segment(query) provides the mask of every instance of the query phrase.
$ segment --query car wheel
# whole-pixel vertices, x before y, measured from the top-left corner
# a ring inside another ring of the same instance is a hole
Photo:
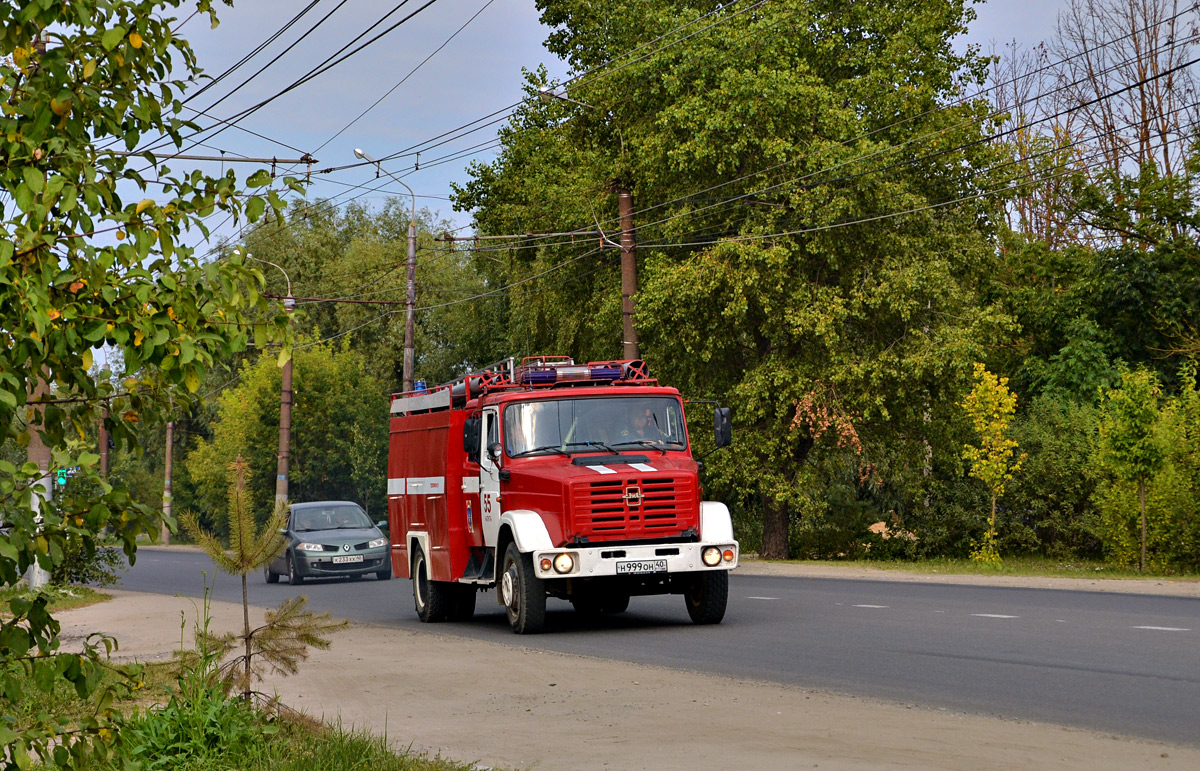
[[[726,610],[728,594],[728,571],[722,570],[695,574],[685,591],[685,600],[690,619],[697,624],[716,624],[721,622]]]
[[[500,586],[501,598],[506,609],[510,625],[516,634],[528,634],[540,632],[544,625],[546,602],[546,594],[543,581],[535,575],[531,555],[521,553],[514,542],[509,544],[505,554]]]
[[[301,576],[297,568],[295,560],[293,555],[289,554],[287,558],[287,565],[289,581],[289,584],[295,586],[303,584],[304,580],[303,576]]]
[[[271,570],[269,563],[268,565],[264,566],[264,576],[266,583],[271,584],[279,583],[279,576]]]
[[[452,609],[453,599],[451,592],[453,586],[449,583],[430,580],[428,562],[422,549],[418,548],[413,556],[412,581],[415,607],[419,619],[423,622],[434,622],[443,620]]]

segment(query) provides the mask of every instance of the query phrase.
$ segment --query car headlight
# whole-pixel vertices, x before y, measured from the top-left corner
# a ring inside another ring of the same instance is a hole
[[[704,549],[702,553],[702,560],[706,566],[712,567],[717,565],[721,562],[722,556],[721,549],[714,546],[709,546]]]
[[[368,548],[378,548],[387,545],[388,541],[384,538],[378,538],[372,540],[367,544]]]
[[[570,573],[574,566],[574,557],[569,553],[560,553],[554,557],[553,564],[555,571],[561,574]]]
[[[296,548],[297,550],[311,552],[320,552],[324,551],[324,547],[322,544],[312,543],[300,543]]]

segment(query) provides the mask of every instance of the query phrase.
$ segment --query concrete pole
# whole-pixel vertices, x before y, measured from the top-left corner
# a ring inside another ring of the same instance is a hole
[[[290,453],[292,393],[292,377],[293,359],[289,357],[283,368],[281,376],[281,399],[279,444],[275,500],[277,505],[287,503],[289,494]],[[290,326],[295,302],[291,294],[290,279],[288,296],[284,300],[284,306],[289,318]]]
[[[107,480],[109,472],[110,463],[109,452],[109,434],[106,426],[105,421],[108,416],[108,412],[107,408],[102,408],[101,413],[98,434],[98,438],[100,461],[100,474],[102,479]]]
[[[166,425],[164,478],[163,501],[162,507],[164,520],[161,526],[160,542],[165,545],[170,543],[170,531],[166,521],[172,516],[172,468],[174,433],[174,421],[168,421]]]
[[[32,488],[31,505],[35,522],[39,527],[42,519],[43,500],[47,506],[53,499],[53,491],[54,477],[51,471],[52,454],[50,448],[44,444],[40,434],[31,422],[28,428],[30,435],[30,441],[27,448],[27,460],[36,464],[40,472],[40,477]],[[29,568],[26,575],[29,586],[36,589],[49,584],[50,574],[35,561]],[[46,396],[49,392],[48,383],[39,376],[32,394],[32,400],[36,401]],[[43,408],[36,408],[39,415],[43,413]]]
[[[415,306],[416,235],[417,229],[415,218],[415,194],[413,200],[413,208],[408,233],[406,314],[403,368],[403,391],[408,392],[413,390],[414,384],[413,372],[414,368]]]
[[[616,191],[618,198],[620,223],[622,316],[623,324],[623,358],[630,360],[640,359],[639,342],[634,324],[635,304],[634,297],[638,290],[638,283],[636,261],[636,244],[634,235],[632,198],[628,190],[622,185],[618,184]]]

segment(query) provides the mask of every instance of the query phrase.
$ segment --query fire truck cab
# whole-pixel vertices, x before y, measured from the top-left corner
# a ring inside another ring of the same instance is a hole
[[[494,587],[515,633],[534,633],[543,627],[548,596],[569,600],[579,613],[624,612],[632,596],[682,594],[691,619],[698,624],[720,623],[727,607],[728,572],[737,566],[739,550],[726,505],[701,500],[697,461],[692,457],[681,394],[649,377],[643,361],[610,361],[576,365],[567,357],[531,357],[517,367],[474,374],[452,384],[392,396],[388,470],[388,512],[393,572],[412,579],[415,609],[421,621],[465,620],[473,616],[477,592]],[[731,443],[728,408],[714,412],[717,447]]]

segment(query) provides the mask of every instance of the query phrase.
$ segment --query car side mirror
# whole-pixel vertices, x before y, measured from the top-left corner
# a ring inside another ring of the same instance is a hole
[[[715,445],[717,448],[731,446],[732,441],[731,409],[727,407],[719,407],[715,409],[714,416]]]
[[[492,442],[487,449],[489,458],[494,462],[498,464],[502,456],[503,449],[501,443],[497,442]]]
[[[388,529],[388,522],[386,519],[382,519],[375,522],[375,526],[381,530],[384,530]]]
[[[282,535],[286,535],[288,534],[288,530],[285,526],[285,528],[280,528],[278,532]]]
[[[481,434],[481,428],[482,422],[480,418],[467,418],[464,424],[463,445],[464,451],[468,456],[473,458],[477,457]]]

